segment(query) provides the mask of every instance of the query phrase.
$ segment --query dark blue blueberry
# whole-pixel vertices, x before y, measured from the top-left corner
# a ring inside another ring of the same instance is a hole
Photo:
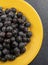
[[[25,25],[26,27],[30,27],[31,25],[31,23],[30,22],[26,22]]]
[[[5,32],[0,32],[0,37],[5,37]]]
[[[16,41],[18,42],[22,42],[22,37],[21,36],[17,36]]]
[[[24,16],[22,16],[22,19],[25,23],[26,21],[26,17]]]
[[[7,29],[8,32],[11,32],[13,30],[12,26],[8,26]]]
[[[13,49],[14,48],[18,46],[18,44],[15,40],[12,44]]]
[[[22,13],[20,12],[18,12],[17,15],[18,18],[21,18],[22,17]]]
[[[4,42],[6,43],[10,43],[10,39],[5,39]]]
[[[14,13],[12,11],[8,13],[8,17],[9,17],[13,18],[14,17]]]
[[[16,9],[15,8],[11,8],[11,11],[15,13],[16,13]]]
[[[8,26],[11,25],[11,21],[5,21],[4,24],[4,26]]]
[[[5,58],[6,57],[2,58],[1,59],[2,62],[6,62],[8,60]]]
[[[20,50],[20,51],[22,55],[26,50],[26,48],[24,47],[21,49]]]
[[[6,27],[4,27],[6,26],[2,27],[2,31],[5,32],[6,32]]]
[[[3,47],[9,49],[10,49],[10,44],[8,43],[3,43]]]
[[[8,51],[6,48],[2,50],[2,53],[6,55],[7,54],[9,53],[9,49]]]
[[[19,24],[23,24],[25,22],[23,20],[19,18],[18,21]]]
[[[30,31],[28,31],[26,35],[27,35],[28,39],[29,38],[32,36],[32,32]]]
[[[8,16],[5,14],[1,16],[1,19],[4,20],[6,20],[4,19]]]
[[[19,48],[21,48],[25,47],[25,45],[22,41],[20,44],[19,42]]]
[[[20,50],[17,46],[15,49],[14,47],[14,52],[16,56],[19,56],[20,54]]]
[[[12,37],[12,33],[11,32],[7,32],[6,38],[7,37],[8,38]]]
[[[10,11],[10,9],[6,9],[5,12],[7,15]]]
[[[11,42],[14,42],[15,41],[15,37],[11,37]]]
[[[15,23],[17,23],[17,19],[15,18],[13,19],[13,23],[17,24]]]

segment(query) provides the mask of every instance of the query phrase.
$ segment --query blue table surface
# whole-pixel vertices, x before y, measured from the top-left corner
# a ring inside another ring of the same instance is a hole
[[[48,0],[25,0],[32,5],[36,10],[40,16],[41,18],[44,30],[44,37],[42,47],[39,53],[36,57],[29,65],[48,65]],[[37,44],[37,43],[36,42],[36,44]]]

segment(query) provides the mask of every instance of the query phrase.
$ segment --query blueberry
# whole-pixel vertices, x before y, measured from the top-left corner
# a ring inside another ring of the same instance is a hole
[[[7,17],[5,13],[4,15],[1,16],[2,21],[3,20]]]
[[[13,18],[14,17],[14,13],[12,11],[8,13],[8,17],[9,17]]]
[[[16,40],[17,42],[21,42],[22,41],[22,37],[21,36],[17,36]]]
[[[10,17],[6,17],[5,21],[12,21],[12,18]]]
[[[4,24],[4,26],[8,26],[11,25],[11,21],[5,21]]]
[[[25,23],[26,21],[26,17],[24,16],[22,16],[22,19]]]
[[[10,49],[10,44],[3,43],[3,47],[9,49]]]
[[[16,24],[12,23],[13,30],[14,29],[18,27],[18,24]]]
[[[14,55],[10,55],[9,60],[11,61],[15,60],[16,56]]]
[[[24,30],[24,25],[19,25],[19,29],[21,30]]]
[[[22,13],[20,12],[18,12],[17,15],[18,18],[21,18],[22,17]]]
[[[26,35],[27,35],[28,39],[29,38],[32,36],[32,32],[30,31],[28,31]]]
[[[5,37],[5,32],[0,32],[0,37]]]
[[[20,52],[18,52],[14,55],[17,57],[20,56]]]
[[[23,24],[24,21],[23,20],[19,18],[18,21],[19,24]]]
[[[8,60],[5,58],[6,57],[2,58],[1,59],[2,62],[6,62]]]
[[[12,44],[12,46],[13,48],[18,46],[18,44],[15,40]]]
[[[5,32],[6,32],[6,27],[4,27],[6,26],[2,27],[2,31]]]
[[[17,35],[18,31],[17,29],[15,30],[13,30],[13,35]]]
[[[2,53],[6,55],[7,54],[9,53],[9,49],[8,51],[6,48],[2,50]]]
[[[12,26],[8,26],[7,29],[8,32],[11,32],[13,30]]]
[[[15,60],[16,56],[14,55],[9,54],[5,56],[7,57],[6,58],[10,61],[11,61]]]
[[[16,56],[14,55],[12,55],[11,61],[15,60]]]
[[[2,33],[2,37],[5,37],[5,32],[0,32]]]
[[[8,17],[8,21],[12,21],[12,18],[10,17]]]
[[[11,42],[15,41],[15,37],[11,37]]]
[[[25,25],[26,27],[30,27],[32,25],[28,22],[26,22]]]
[[[28,32],[28,28],[25,27],[23,30],[25,34],[26,33]]]
[[[14,52],[16,55],[17,56],[21,55],[20,54],[20,50],[17,46],[15,49],[14,47]]]
[[[30,38],[27,38],[27,43],[31,42],[30,41]]]
[[[21,48],[25,47],[25,45],[22,41],[20,44],[19,42],[19,48]]]
[[[10,43],[10,39],[5,39],[4,42],[6,43]]]
[[[15,60],[16,56],[14,55],[8,54],[4,57],[11,61]]]
[[[15,23],[17,23],[17,19],[15,18],[13,19],[13,23],[17,24]]]
[[[0,22],[0,28],[4,25],[2,24],[4,23]]]
[[[5,35],[9,38],[12,37],[12,33],[11,32],[7,32],[7,35]]]
[[[11,55],[10,54],[6,54],[5,57],[6,58],[8,59],[6,60],[11,60]]]
[[[19,36],[23,36],[24,33],[23,32],[19,32]]]
[[[6,9],[5,12],[7,15],[10,11],[10,9]]]
[[[11,11],[15,13],[16,13],[16,9],[15,8],[11,8]]]
[[[26,37],[26,34],[24,32],[22,37]]]
[[[16,52],[20,52],[19,48],[17,47],[15,48],[14,49],[15,54]]]
[[[26,48],[24,47],[21,49],[20,50],[21,54],[25,52],[26,50]]]
[[[25,42],[27,42],[27,38],[25,37],[23,37],[22,41]]]

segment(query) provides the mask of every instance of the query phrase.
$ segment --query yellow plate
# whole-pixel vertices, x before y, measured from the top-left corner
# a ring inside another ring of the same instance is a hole
[[[19,11],[23,12],[23,14],[27,17],[31,24],[31,30],[33,35],[31,39],[31,42],[26,46],[26,50],[27,49],[25,53],[19,57],[15,59],[15,61],[10,62],[8,61],[4,63],[0,62],[0,65],[27,65],[28,64],[34,59],[38,52],[41,46],[43,38],[43,29],[41,21],[39,16],[33,7],[26,2],[22,0],[0,0],[0,6],[4,8],[9,8],[14,7]]]

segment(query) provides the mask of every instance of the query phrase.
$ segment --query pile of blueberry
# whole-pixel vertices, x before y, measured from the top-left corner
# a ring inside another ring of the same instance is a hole
[[[11,61],[15,60],[16,58],[17,57],[25,52],[26,50],[25,46],[30,42],[30,39],[32,35],[32,32],[27,29],[31,26],[30,22],[28,22],[25,16],[22,16],[24,15],[20,12],[16,12],[18,11],[14,8],[6,9],[4,10],[1,6],[0,11],[0,61],[5,62],[8,60]]]

